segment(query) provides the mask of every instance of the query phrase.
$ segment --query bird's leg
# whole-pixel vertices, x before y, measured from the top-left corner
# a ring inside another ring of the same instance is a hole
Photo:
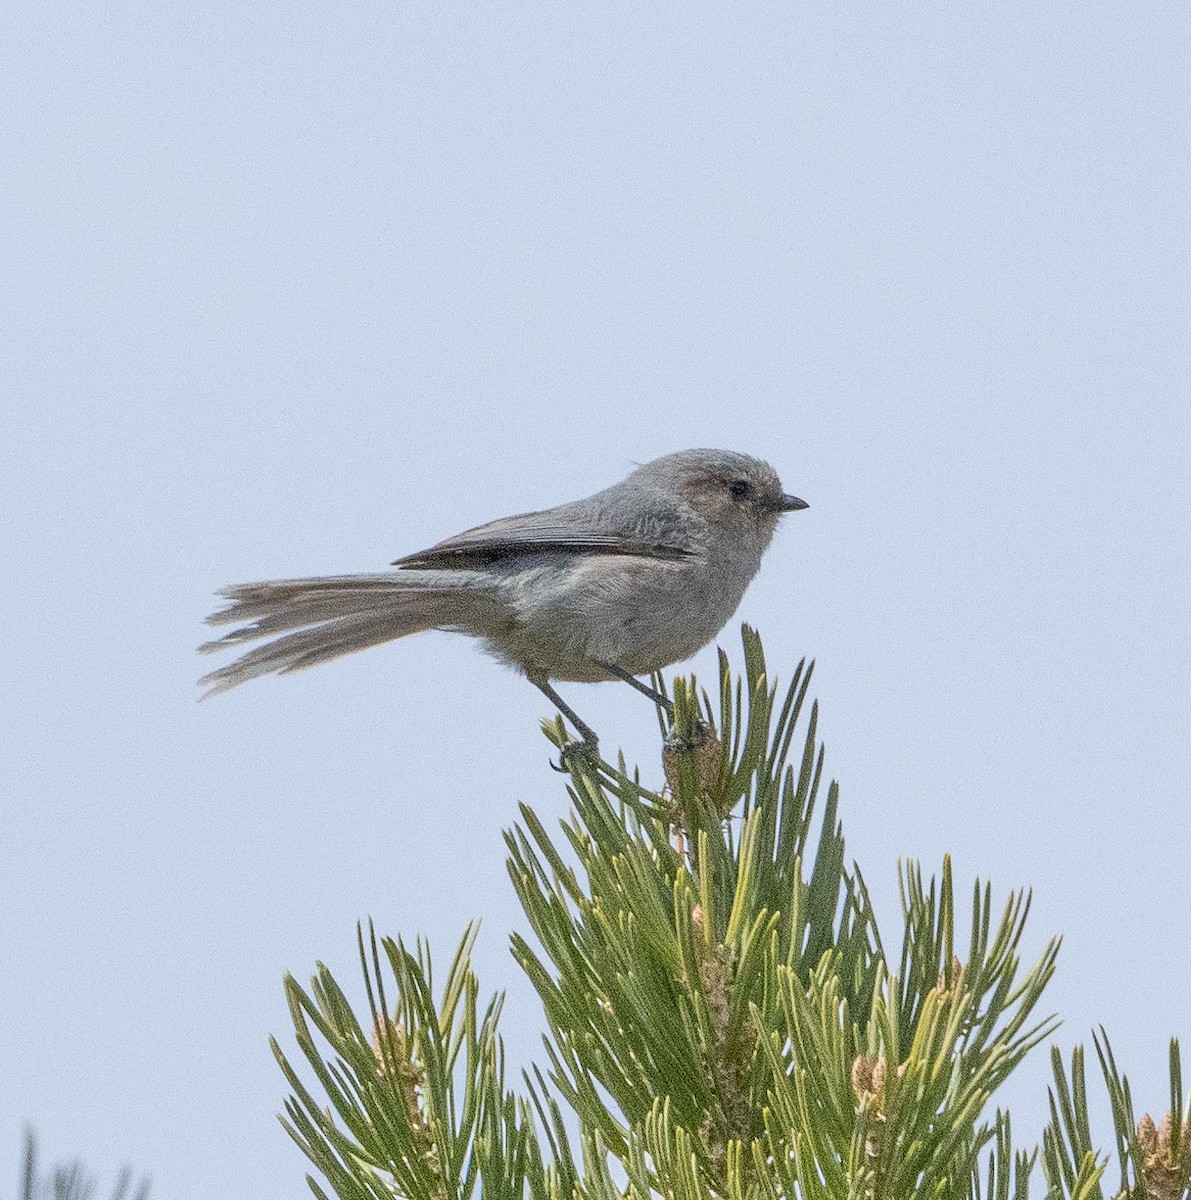
[[[626,671],[612,663],[596,661],[600,667],[637,690],[666,711],[672,717],[674,710],[672,702],[660,693],[642,682]]]
[[[671,719],[671,731],[666,740],[667,749],[681,751],[695,750],[705,745],[712,731],[703,719],[696,711],[693,732],[693,740],[689,741],[679,737],[673,726],[675,711],[673,703],[654,689],[643,683],[615,664],[599,661],[598,665],[619,679],[627,683],[647,697],[664,710]]]
[[[574,711],[562,698],[550,684],[547,677],[528,674],[528,678],[550,701],[555,707],[571,724],[579,734],[582,740],[578,743],[572,743],[562,749],[559,770],[566,771],[568,754],[573,755],[576,751],[589,753],[593,758],[598,758],[598,736]]]

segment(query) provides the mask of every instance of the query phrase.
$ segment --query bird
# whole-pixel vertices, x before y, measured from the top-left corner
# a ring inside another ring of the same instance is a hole
[[[553,683],[622,680],[667,709],[670,701],[639,679],[687,658],[713,640],[738,607],[784,514],[809,507],[803,499],[785,493],[775,469],[760,459],[730,450],[692,449],[670,454],[640,466],[619,483],[578,501],[488,522],[395,561],[387,572],[278,580],[232,585],[218,592],[229,604],[206,619],[209,624],[241,626],[199,648],[204,654],[274,638],[199,679],[206,699],[265,674],[288,674],[415,633],[433,629],[459,632],[478,639],[487,652],[521,672],[573,726],[586,749],[598,750],[598,737],[555,690]]]

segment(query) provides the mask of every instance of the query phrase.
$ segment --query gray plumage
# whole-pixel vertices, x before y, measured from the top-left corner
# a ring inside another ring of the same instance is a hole
[[[282,634],[200,680],[212,696],[266,673],[286,674],[422,630],[447,629],[478,637],[489,652],[526,673],[594,743],[594,736],[557,697],[548,681],[596,681],[650,673],[688,657],[713,639],[737,608],[783,513],[807,506],[784,492],[773,468],[755,458],[723,450],[687,450],[647,463],[616,485],[578,502],[489,522],[394,562],[394,572],[234,585],[220,592],[231,604],[207,619],[210,624],[249,623],[199,648],[206,653]]]

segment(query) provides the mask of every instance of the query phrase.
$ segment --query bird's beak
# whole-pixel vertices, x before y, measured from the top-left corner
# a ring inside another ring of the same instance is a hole
[[[808,502],[794,496],[787,494],[783,494],[777,502],[775,506],[779,512],[789,512],[809,508]]]

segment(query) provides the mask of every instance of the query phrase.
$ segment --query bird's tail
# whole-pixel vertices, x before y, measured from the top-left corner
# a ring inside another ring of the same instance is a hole
[[[198,680],[207,689],[202,698],[221,693],[264,674],[298,671],[399,637],[437,627],[453,626],[479,632],[500,617],[493,597],[437,571],[428,582],[426,573],[411,572],[284,580],[235,585],[218,593],[232,603],[207,618],[208,624],[248,623],[198,648],[203,652],[212,652],[280,633],[285,634]]]

